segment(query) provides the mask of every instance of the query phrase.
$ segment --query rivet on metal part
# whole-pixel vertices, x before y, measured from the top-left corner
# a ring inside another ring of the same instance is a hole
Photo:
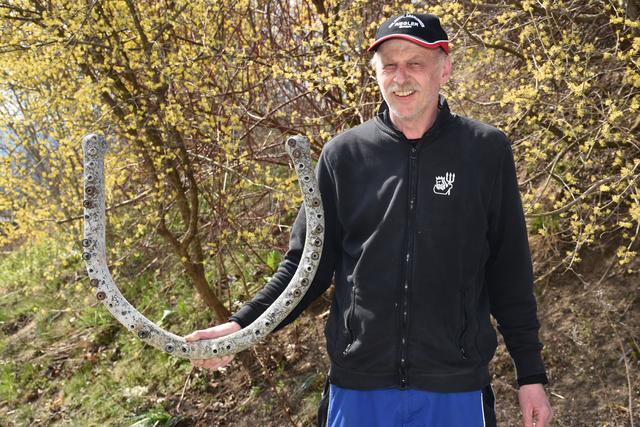
[[[90,284],[92,287],[96,287],[98,286],[100,282],[99,279],[95,279],[95,278],[90,280]]]
[[[166,344],[164,348],[164,350],[168,353],[172,353],[174,351],[174,347],[173,344]]]
[[[86,252],[82,254],[82,258],[86,261],[90,260],[91,256],[91,253]]]
[[[107,297],[106,296],[105,292],[101,291],[96,294],[96,298],[99,300],[103,300]]]
[[[146,330],[142,330],[138,332],[138,337],[142,339],[146,339],[149,335],[147,331]]]
[[[81,243],[82,243],[82,246],[86,248],[87,247],[91,246],[92,242],[90,239],[83,239]]]

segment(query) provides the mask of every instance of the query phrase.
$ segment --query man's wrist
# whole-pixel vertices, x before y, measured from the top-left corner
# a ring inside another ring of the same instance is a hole
[[[548,379],[545,373],[540,373],[542,374],[537,374],[526,376],[522,378],[517,378],[517,382],[519,386],[531,384],[548,384]]]

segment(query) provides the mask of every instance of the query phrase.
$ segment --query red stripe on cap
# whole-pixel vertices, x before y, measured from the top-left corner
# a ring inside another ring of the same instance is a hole
[[[367,50],[368,52],[372,51],[375,47],[379,46],[383,42],[395,38],[399,38],[407,40],[415,43],[426,48],[435,48],[442,47],[448,55],[449,51],[448,40],[439,40],[435,42],[427,42],[419,38],[412,36],[404,34],[392,34],[381,38],[375,41]]]

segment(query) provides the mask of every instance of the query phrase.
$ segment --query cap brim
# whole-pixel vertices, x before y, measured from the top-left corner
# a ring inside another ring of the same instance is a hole
[[[410,41],[419,45],[423,47],[428,48],[434,49],[440,47],[449,55],[449,40],[440,40],[433,42],[428,42],[422,39],[418,38],[414,36],[403,34],[392,34],[381,38],[375,41],[367,50],[369,52],[375,51],[379,45],[388,40],[396,38],[403,39]]]

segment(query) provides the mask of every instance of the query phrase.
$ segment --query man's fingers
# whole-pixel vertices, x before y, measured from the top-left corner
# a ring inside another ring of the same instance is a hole
[[[533,421],[533,417],[532,408],[522,408],[523,412],[522,423],[523,427],[534,427]]]
[[[548,427],[552,418],[553,414],[551,407],[542,407],[537,411],[535,419],[535,424],[534,422],[535,427]]]

